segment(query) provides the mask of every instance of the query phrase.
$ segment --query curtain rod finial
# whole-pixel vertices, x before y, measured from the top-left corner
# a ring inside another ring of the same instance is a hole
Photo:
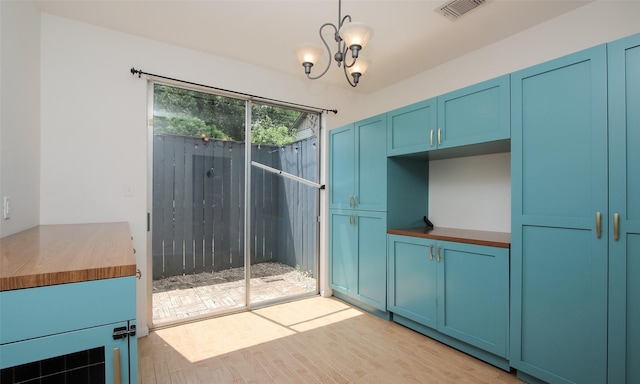
[[[140,78],[142,73],[142,71],[140,70],[136,70],[135,67],[132,67],[130,71],[132,74],[133,75],[138,74],[139,79]]]

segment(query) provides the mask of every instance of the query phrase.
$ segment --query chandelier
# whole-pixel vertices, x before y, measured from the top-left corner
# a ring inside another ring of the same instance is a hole
[[[337,44],[337,50],[333,57],[339,67],[342,66],[346,79],[352,87],[356,87],[360,78],[367,70],[369,62],[366,58],[359,56],[360,52],[365,46],[373,34],[373,30],[364,23],[356,22],[352,22],[350,15],[341,16],[341,0],[339,0],[338,19],[338,26],[331,23],[326,23],[321,26],[319,30],[319,35],[330,57],[332,55],[330,47],[323,35],[323,31],[326,27],[332,29],[334,39]],[[301,44],[296,47],[295,52],[298,59],[302,65],[308,78],[314,80],[319,78],[326,74],[330,67],[331,63],[331,59],[327,59],[327,65],[323,72],[316,76],[311,76],[311,69],[317,62],[324,50],[319,46],[315,44]],[[347,56],[350,50],[351,61],[349,64]],[[349,75],[353,78],[352,82]]]

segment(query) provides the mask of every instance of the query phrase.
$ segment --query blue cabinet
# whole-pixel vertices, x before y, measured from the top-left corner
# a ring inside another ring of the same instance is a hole
[[[0,334],[0,370],[71,354],[77,355],[87,350],[99,350],[103,360],[96,363],[103,373],[107,383],[116,382],[115,377],[119,376],[119,383],[137,383],[137,341],[135,335],[135,277],[131,276],[32,288],[11,290],[0,292],[0,312],[2,316]],[[114,338],[114,332],[119,329],[125,331],[119,336]],[[60,373],[66,369],[58,368]],[[32,363],[29,370],[33,371]]]
[[[607,379],[607,220],[609,203],[607,197],[607,88],[606,46],[602,45],[511,74],[512,108],[512,238],[511,261],[511,363],[525,379],[529,375],[551,383],[604,383]]]
[[[636,35],[608,44],[609,150],[609,188],[610,208],[608,217],[603,219],[609,221],[609,232],[603,232],[603,238],[609,238],[609,272],[608,375],[609,383],[640,383],[640,296],[640,150],[640,77],[640,35]]]
[[[438,334],[431,333],[427,334],[507,370],[508,344],[509,273],[509,249],[479,245],[395,235],[388,235],[388,310],[393,313],[394,320],[420,331],[425,331],[420,327],[414,327],[415,323],[436,330]]]
[[[358,304],[364,304],[382,312],[386,311],[386,213],[373,211],[330,210],[330,235],[329,239],[330,259],[330,287],[342,298],[350,298],[356,300]]]
[[[437,132],[437,98],[432,98],[427,100],[403,107],[387,113],[387,155],[392,156],[423,152],[431,150],[433,146],[433,132]]]
[[[330,131],[329,186],[330,206],[329,243],[330,285],[336,296],[377,314],[384,313],[386,309],[386,282],[387,170],[386,143],[386,116],[382,114]]]
[[[392,111],[387,113],[387,154],[391,156],[420,153],[440,149],[453,148],[510,139],[510,90],[509,75],[500,77],[486,81]],[[457,152],[450,156],[473,155],[508,150],[506,146],[488,146],[466,152]]]
[[[382,211],[386,211],[386,202],[387,198],[386,189],[386,118],[383,114],[343,127],[330,130],[329,189],[330,208],[352,209]]]
[[[404,317],[421,324],[435,329],[437,325],[437,265],[434,253],[435,240],[393,235],[388,235],[388,310],[393,313]]]
[[[506,139],[510,139],[510,93],[509,74],[442,95],[438,97],[438,130],[433,133],[434,143],[441,149]]]

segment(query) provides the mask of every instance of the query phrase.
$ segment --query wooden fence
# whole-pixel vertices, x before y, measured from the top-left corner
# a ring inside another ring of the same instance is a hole
[[[192,273],[219,271],[244,266],[244,167],[244,143],[214,140],[206,142],[197,138],[157,134],[153,138],[153,189],[152,236],[153,279]],[[319,196],[317,189],[268,172],[253,166],[251,172],[251,264],[271,261],[283,263],[317,275],[318,223],[317,223]],[[282,147],[252,145],[252,160],[313,181],[318,180],[318,164],[315,137]]]

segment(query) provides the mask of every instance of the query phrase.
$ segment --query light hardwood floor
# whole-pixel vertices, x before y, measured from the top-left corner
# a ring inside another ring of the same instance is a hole
[[[138,341],[139,382],[144,384],[157,383],[336,383],[499,383],[522,383],[514,375],[503,371],[397,324],[385,321],[355,308],[337,299],[315,297],[284,304],[154,331]]]

